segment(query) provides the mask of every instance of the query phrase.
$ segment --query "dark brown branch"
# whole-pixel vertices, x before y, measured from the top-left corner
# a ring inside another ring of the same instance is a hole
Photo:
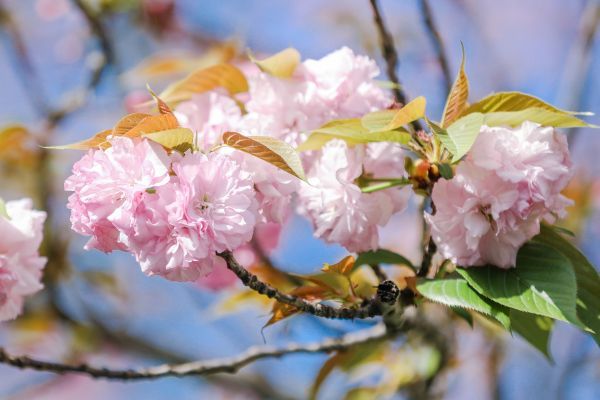
[[[396,101],[402,104],[407,104],[408,98],[402,89],[397,73],[398,63],[398,55],[395,48],[393,39],[386,26],[381,13],[377,0],[369,0],[371,5],[375,24],[379,35],[382,53],[384,59],[386,63],[386,71],[390,81],[395,84],[392,90]],[[418,121],[415,121],[411,123],[415,131],[422,130],[422,127]]]
[[[370,329],[348,334],[340,338],[329,339],[319,342],[304,344],[291,343],[284,347],[262,346],[251,347],[246,351],[236,356],[204,361],[199,361],[174,365],[162,365],[148,368],[117,370],[94,367],[84,363],[73,365],[43,361],[24,356],[11,356],[4,349],[0,348],[0,362],[19,368],[58,373],[81,373],[97,378],[102,378],[118,380],[133,380],[152,379],[169,376],[184,377],[182,376],[205,375],[220,373],[234,373],[243,367],[259,359],[272,358],[278,358],[289,354],[304,353],[326,353],[334,351],[346,350],[356,345],[384,339],[391,336],[382,323]]]
[[[341,319],[362,319],[377,316],[382,314],[382,309],[381,302],[376,299],[369,301],[366,305],[354,308],[344,307],[335,307],[320,303],[314,304],[298,297],[283,293],[266,283],[259,280],[257,276],[248,271],[236,261],[231,252],[226,251],[218,254],[221,257],[226,261],[228,267],[241,281],[246,286],[253,290],[270,298],[273,298],[279,302],[292,306],[303,312],[324,318]]]
[[[438,61],[440,67],[443,75],[446,93],[450,92],[453,83],[448,61],[446,50],[441,36],[433,18],[432,10],[429,4],[429,0],[420,0],[421,11],[426,30],[434,47]]]

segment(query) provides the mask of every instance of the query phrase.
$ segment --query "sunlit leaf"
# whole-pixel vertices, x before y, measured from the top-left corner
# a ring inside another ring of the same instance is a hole
[[[258,60],[249,53],[249,57],[253,63],[257,65],[262,71],[276,77],[283,78],[288,78],[292,76],[301,59],[300,53],[295,48],[287,48],[263,60]]]
[[[458,74],[451,89],[447,99],[443,113],[442,122],[442,127],[446,128],[459,118],[459,116],[466,110],[469,93],[469,84],[467,76],[464,69],[465,65],[465,58],[464,47],[462,53],[462,59]]]
[[[421,96],[416,98],[401,108],[396,110],[388,110],[378,111],[367,114],[360,119],[363,126],[372,132],[393,130],[401,127],[421,118],[425,115],[426,101],[424,97]]]
[[[489,126],[517,126],[526,121],[536,122],[543,126],[548,126],[560,128],[579,127],[596,127],[595,125],[589,124],[582,120],[568,113],[551,111],[546,109],[533,107],[524,110],[516,111],[508,111],[494,112],[483,114],[483,123]],[[470,114],[463,118],[467,117],[478,113]]]
[[[549,351],[549,341],[550,333],[553,327],[554,321],[548,317],[544,317],[527,313],[513,309],[510,312],[511,330],[516,333],[517,333],[533,346],[543,353],[547,357],[551,359]]]
[[[600,346],[600,276],[594,267],[578,249],[550,227],[542,225],[540,234],[532,240],[539,242],[551,247],[565,256],[569,259],[574,269],[577,282],[577,314],[579,318],[587,328],[593,332],[593,337]]]
[[[299,156],[295,149],[288,144],[282,141],[272,137],[262,136],[245,136],[236,132],[224,132],[223,139],[224,144],[252,155],[259,158],[300,179],[305,180],[305,176],[301,161]]]
[[[230,64],[218,64],[216,65],[193,72],[185,78],[170,85],[160,94],[160,98],[172,105],[188,100],[195,94],[204,92],[219,88],[223,88],[231,94],[235,94],[248,91],[248,83],[242,72],[236,67]]]
[[[275,301],[273,305],[270,318],[263,327],[263,329],[274,324],[299,312],[297,308],[287,304]]]
[[[515,92],[499,92],[494,93],[471,105],[464,111],[463,115],[475,112],[483,113],[500,112],[520,111],[532,108],[542,109],[556,113],[569,114],[575,115],[579,114],[584,115],[592,115],[592,113],[580,113],[562,110],[549,104],[538,98],[525,93]]]
[[[178,128],[179,124],[176,118],[173,114],[161,114],[159,115],[152,115],[143,119],[133,128],[123,134],[125,136],[131,138],[140,137],[146,134],[157,132],[170,130]]]
[[[340,139],[351,145],[361,144],[375,142],[393,142],[403,144],[410,142],[411,136],[406,130],[402,129],[387,131],[372,132],[363,126],[360,119],[356,118],[354,119],[335,120],[329,122],[311,133],[307,140],[298,147],[298,151],[318,150],[326,143],[333,139]]]
[[[343,400],[370,400],[374,399],[378,397],[380,390],[376,387],[357,387],[349,390],[345,395]]]
[[[149,85],[146,85],[147,89],[155,101],[156,102],[157,108],[160,114],[172,114],[172,111],[165,101],[164,101],[151,89]]]
[[[455,162],[459,160],[470,150],[476,139],[484,122],[484,115],[480,113],[472,113],[460,118],[445,129],[428,120],[428,123],[434,134],[450,152],[453,156],[452,160]]]
[[[150,117],[150,114],[140,113],[133,113],[125,116],[118,121],[113,128],[112,135],[116,136],[120,136],[124,135],[136,126],[143,120],[148,117]]]
[[[94,148],[106,148],[110,146],[107,141],[107,137],[113,134],[113,130],[112,129],[108,130],[105,130],[95,135],[91,138],[78,142],[66,145],[52,146],[47,147],[52,149],[56,149],[63,150],[61,149],[78,150],[88,150]]]
[[[502,324],[505,329],[510,329],[510,320],[507,308],[488,299],[480,295],[463,279],[445,279],[441,280],[422,280],[417,283],[417,289],[421,295],[428,299],[448,306],[457,307],[473,310],[492,317]]]
[[[343,275],[349,275],[352,271],[355,261],[354,256],[346,256],[339,262],[335,264],[329,265],[331,264],[326,264],[322,269],[323,272],[334,272]]]
[[[574,325],[581,326],[576,311],[576,301],[577,287],[575,274],[569,259],[555,249],[542,243],[527,243],[518,251],[516,267],[506,270],[491,266],[484,267],[458,268],[457,270],[479,294],[495,302],[514,309],[573,323]]]
[[[167,149],[175,149],[184,151],[193,147],[194,135],[190,129],[186,128],[176,128],[174,129],[166,130],[142,135],[142,136],[160,144]]]

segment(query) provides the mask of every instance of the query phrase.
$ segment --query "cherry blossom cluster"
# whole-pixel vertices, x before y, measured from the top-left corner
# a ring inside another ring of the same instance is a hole
[[[145,273],[179,281],[193,281],[209,273],[222,262],[215,254],[222,251],[244,249],[255,233],[267,230],[274,236],[293,210],[295,197],[298,210],[314,223],[316,235],[330,242],[342,244],[354,252],[377,248],[377,226],[385,224],[392,214],[405,208],[408,192],[400,189],[365,195],[356,184],[356,178],[365,173],[372,177],[403,174],[402,151],[398,145],[382,143],[349,147],[342,141],[333,141],[321,151],[305,155],[304,160],[310,186],[295,177],[253,156],[227,148],[214,149],[221,143],[223,132],[234,130],[249,135],[256,134],[275,137],[295,145],[305,140],[310,132],[331,119],[356,117],[392,105],[391,96],[373,79],[380,73],[374,61],[343,48],[319,60],[306,60],[298,66],[291,78],[277,78],[250,66],[246,67],[250,89],[244,101],[244,113],[237,102],[220,90],[201,93],[178,105],[174,112],[181,125],[195,131],[198,151],[184,153],[168,152],[159,145],[145,139],[109,138],[110,148],[91,150],[73,166],[73,174],[65,181],[65,189],[72,192],[68,202],[73,230],[90,238],[85,248],[107,252],[121,250],[133,253]]]
[[[432,233],[442,255],[459,265],[470,266],[490,264],[504,268],[515,267],[517,250],[540,231],[540,223],[544,220],[551,223],[558,217],[565,217],[565,207],[573,203],[561,194],[572,176],[570,159],[566,138],[549,127],[543,127],[533,122],[526,122],[516,129],[483,126],[475,143],[464,161],[460,163],[453,178],[449,180],[440,180],[433,188],[432,199],[437,209],[437,214],[427,217],[432,229]]]
[[[43,233],[43,225],[46,218],[46,213],[32,209],[32,203],[30,199],[19,200],[6,202],[5,213],[0,213],[0,322],[16,318],[22,312],[24,298],[33,294],[42,289],[41,278],[43,269],[46,263],[46,258],[39,255],[38,249],[42,241]]]
[[[353,253],[378,249],[379,229],[387,224],[392,216],[404,210],[409,200],[410,186],[396,186],[372,192],[363,190],[363,182],[399,178],[411,181],[404,168],[407,154],[398,143],[382,142],[351,145],[340,139],[329,140],[321,149],[301,153],[306,182],[258,158],[229,147],[220,146],[224,132],[235,131],[247,135],[271,136],[296,146],[305,141],[311,132],[331,120],[354,118],[393,106],[392,98],[376,81],[379,71],[374,61],[343,48],[317,60],[307,60],[299,64],[291,77],[284,78],[271,75],[252,65],[241,66],[249,82],[249,91],[235,98],[220,89],[196,94],[176,107],[174,113],[180,125],[194,131],[196,148],[185,152],[167,151],[157,143],[141,138],[109,137],[110,148],[91,150],[74,165],[72,175],[65,181],[65,190],[73,192],[69,198],[72,228],[77,232],[90,238],[85,248],[109,252],[119,249],[133,254],[145,273],[177,281],[193,281],[226,268],[217,254],[226,250],[252,254],[251,239],[267,242],[266,251],[276,246],[281,227],[294,210],[313,224],[315,235],[327,242],[341,245]],[[452,179],[441,179],[433,186],[432,197],[437,213],[425,216],[442,256],[464,266],[491,264],[506,268],[514,265],[518,248],[538,232],[541,221],[562,216],[570,202],[560,194],[572,176],[566,140],[552,129],[525,121],[519,128],[483,127],[472,149],[458,166]],[[221,287],[231,281],[214,274],[208,286]]]

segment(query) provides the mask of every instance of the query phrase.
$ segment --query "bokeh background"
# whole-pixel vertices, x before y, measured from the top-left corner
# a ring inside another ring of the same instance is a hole
[[[156,90],[193,68],[220,59],[234,48],[268,54],[292,46],[306,58],[318,58],[344,45],[371,56],[383,65],[368,0],[290,1],[262,0],[0,0],[0,128],[16,124],[39,144],[63,144],[84,138],[108,127],[144,96],[146,81]],[[261,328],[268,319],[268,307],[251,301],[230,301],[243,290],[238,286],[216,293],[204,287],[145,277],[130,256],[82,251],[85,239],[70,233],[62,183],[79,154],[72,152],[43,152],[42,160],[30,160],[27,155],[40,149],[25,140],[19,154],[1,154],[0,196],[7,200],[30,195],[52,213],[46,250],[55,261],[49,266],[46,291],[31,299],[24,317],[0,327],[0,343],[12,352],[31,354],[47,359],[82,360],[119,367],[146,365],[231,355],[262,341]],[[565,109],[600,112],[600,44],[595,34],[600,18],[599,0],[430,0],[434,18],[444,42],[453,75],[459,65],[461,40],[465,47],[472,100],[502,89],[528,92]],[[600,399],[600,352],[592,339],[561,323],[551,335],[552,362],[520,339],[456,323],[457,359],[445,378],[447,399]],[[95,399],[304,398],[327,355],[294,355],[278,360],[261,360],[236,375],[126,383],[95,380],[82,376],[26,372],[0,365],[0,397],[4,399]],[[446,92],[443,76],[417,0],[381,0],[381,7],[400,56],[399,77],[409,97],[424,95],[428,100],[428,115],[440,116]],[[580,245],[595,265],[600,265],[600,134],[587,128],[569,132],[577,173],[568,194],[578,202],[565,225],[578,233]],[[309,223],[296,216],[284,228],[283,238],[271,258],[284,270],[300,273],[316,272],[324,262],[335,262],[345,251],[312,238]],[[370,322],[323,321],[297,315],[264,330],[264,340],[270,344],[314,340],[355,330]],[[420,226],[415,212],[407,212],[384,231],[385,244],[418,262]],[[320,394],[323,399],[340,398],[361,380],[336,370],[325,383]],[[398,373],[410,374],[410,361],[398,358],[394,362],[407,366]],[[597,115],[589,120],[600,125]]]

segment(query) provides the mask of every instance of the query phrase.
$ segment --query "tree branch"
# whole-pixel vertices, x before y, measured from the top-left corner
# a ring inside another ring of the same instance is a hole
[[[381,13],[377,0],[369,0],[370,2],[375,24],[379,35],[382,54],[386,64],[386,71],[390,81],[394,83],[394,87],[392,89],[396,101],[403,104],[407,104],[408,98],[402,89],[397,73],[398,63],[398,56],[395,48],[393,39],[386,26]],[[417,121],[415,121],[410,124],[417,131],[422,130],[422,125]]]
[[[94,367],[84,363],[73,365],[38,360],[25,356],[11,356],[4,349],[0,348],[0,362],[19,368],[58,373],[81,373],[96,378],[103,378],[117,380],[139,380],[173,376],[179,377],[197,375],[206,375],[220,373],[233,373],[256,360],[268,358],[278,358],[289,354],[304,353],[310,354],[346,350],[356,345],[384,339],[391,336],[382,323],[370,329],[348,334],[339,338],[329,339],[319,342],[304,344],[291,343],[284,347],[262,346],[255,346],[236,356],[204,361],[198,361],[174,365],[167,364],[148,368],[115,370],[102,367]]]
[[[439,65],[442,71],[446,93],[450,92],[453,83],[446,52],[444,44],[438,29],[433,18],[432,10],[429,4],[429,0],[420,0],[421,11],[426,30],[434,47]]]
[[[314,304],[298,297],[280,292],[275,288],[259,280],[257,276],[248,271],[236,261],[231,252],[227,251],[217,254],[226,261],[227,266],[241,281],[246,286],[253,290],[270,298],[273,298],[279,302],[292,306],[303,312],[309,313],[319,317],[337,319],[362,319],[382,315],[382,307],[381,302],[377,299],[373,299],[363,306],[355,308],[343,307],[334,307],[320,303]]]

